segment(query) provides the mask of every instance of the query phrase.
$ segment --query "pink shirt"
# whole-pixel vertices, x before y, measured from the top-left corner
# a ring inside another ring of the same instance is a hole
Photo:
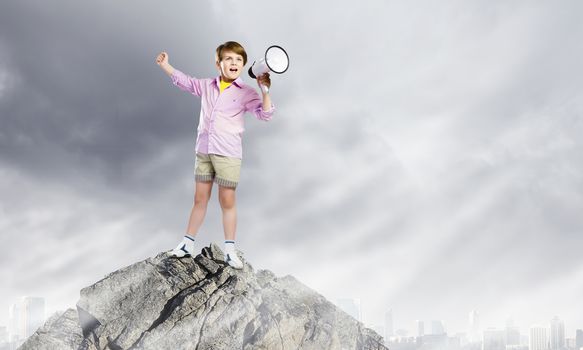
[[[242,135],[244,131],[244,116],[245,112],[253,113],[258,119],[266,121],[271,120],[274,109],[273,105],[270,111],[264,111],[262,106],[263,102],[262,98],[253,87],[245,84],[240,77],[221,93],[219,89],[220,77],[203,79],[194,78],[175,69],[171,76],[172,83],[181,89],[201,98],[201,107],[196,144],[196,152],[204,154],[217,154],[242,159]]]

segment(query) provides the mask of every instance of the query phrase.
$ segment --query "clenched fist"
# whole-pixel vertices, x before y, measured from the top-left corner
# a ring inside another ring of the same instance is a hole
[[[168,60],[169,58],[168,54],[164,51],[158,55],[156,59],[156,63],[159,65],[168,64]]]

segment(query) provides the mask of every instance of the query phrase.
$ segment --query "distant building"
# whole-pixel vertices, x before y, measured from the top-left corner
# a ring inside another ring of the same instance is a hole
[[[576,330],[575,344],[575,348],[578,350],[582,348],[583,348],[583,330],[579,329]]]
[[[432,326],[432,334],[435,335],[439,335],[446,334],[445,328],[443,322],[439,320],[433,320],[431,324]]]
[[[456,350],[461,348],[462,344],[462,339],[461,335],[457,334],[453,336],[448,336],[447,342],[448,346],[448,350]]]
[[[549,350],[549,337],[547,328],[542,326],[531,326],[529,333],[529,350]]]
[[[455,333],[455,337],[459,338],[460,343],[460,347],[464,347],[465,348],[469,343],[467,335],[467,333],[463,332],[457,332],[459,333]]]
[[[416,324],[417,334],[418,337],[422,337],[425,334],[424,329],[424,322],[420,320],[416,320]]]
[[[395,331],[395,335],[399,337],[400,338],[407,338],[408,336],[408,331],[405,329],[399,329]]]
[[[565,348],[565,329],[564,322],[557,317],[554,317],[550,323],[550,350],[559,350]]]
[[[519,327],[511,326],[512,325],[508,325],[505,329],[505,342],[507,346],[521,345],[521,336]]]
[[[461,350],[481,350],[482,348],[482,346],[481,341],[475,341],[473,342],[468,342],[463,346],[462,346]]]
[[[506,330],[500,330],[493,328],[487,328],[483,333],[482,350],[506,350]]]
[[[448,342],[448,336],[444,333],[442,334],[436,334],[424,335],[421,339],[422,345],[423,343],[422,349],[443,349],[447,348]]]
[[[385,340],[389,342],[390,337],[394,336],[393,312],[392,309],[388,309],[385,313]]]
[[[9,310],[9,319],[8,328],[9,338],[9,342],[14,342],[19,340],[23,338],[21,331],[21,302],[17,302],[10,305]]]
[[[471,342],[478,342],[482,340],[480,326],[479,315],[477,311],[473,310],[469,313],[468,318],[468,340]]]
[[[392,350],[418,350],[421,344],[419,341],[419,338],[413,337],[401,337],[397,338],[393,337],[391,341],[385,341],[385,344]]]
[[[360,299],[348,298],[340,298],[342,299],[338,299],[338,306],[344,311],[355,319],[360,322],[362,322],[361,311],[361,306]]]
[[[4,343],[8,343],[9,340],[8,335],[8,331],[7,327],[3,326],[0,326],[0,344]]]
[[[44,298],[26,296],[10,306],[9,311],[8,339],[10,343],[20,345],[38,329],[45,321],[45,302]]]
[[[26,339],[36,332],[37,329],[42,326],[45,320],[45,302],[44,298],[34,297],[23,297],[22,300],[22,315],[21,313],[22,321],[21,319],[23,330],[22,328],[22,332],[24,339]]]

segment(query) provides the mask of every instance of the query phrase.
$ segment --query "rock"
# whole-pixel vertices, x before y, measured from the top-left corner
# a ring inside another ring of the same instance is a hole
[[[386,349],[380,336],[340,310],[322,296],[290,276],[279,278],[267,270],[254,271],[253,267],[243,259],[245,265],[243,270],[235,270],[224,263],[222,251],[216,244],[212,244],[194,258],[173,258],[166,252],[116,271],[89,287],[82,289],[75,316],[70,309],[63,315],[61,321],[51,320],[23,345],[22,349],[49,349],[50,347],[35,347],[28,343],[43,341],[47,344],[63,344],[58,349],[110,349],[115,350],[138,349],[173,350],[270,349]],[[79,327],[71,326],[77,320]]]

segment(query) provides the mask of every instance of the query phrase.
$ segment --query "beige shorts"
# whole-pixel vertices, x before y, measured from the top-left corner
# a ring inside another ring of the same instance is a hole
[[[241,160],[242,159],[213,154],[204,154],[196,153],[195,172],[195,180],[198,182],[214,182],[221,186],[233,188],[236,188],[240,178]]]

